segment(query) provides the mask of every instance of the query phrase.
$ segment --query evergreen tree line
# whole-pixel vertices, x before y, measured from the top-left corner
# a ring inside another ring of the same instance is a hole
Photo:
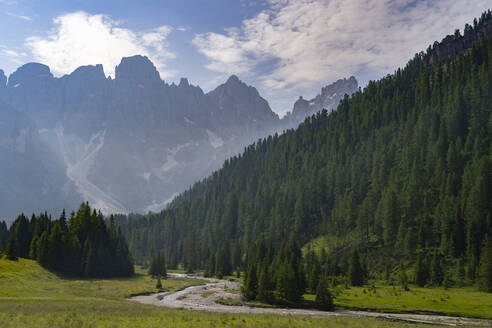
[[[5,221],[0,221],[0,249],[4,249],[6,246],[8,238],[8,227]]]
[[[30,221],[23,213],[14,221],[9,230],[4,252],[8,259],[14,260],[19,257],[34,259],[45,268],[69,275],[87,277],[104,277],[131,276],[134,272],[133,262],[128,247],[120,229],[115,226],[114,220],[111,216],[108,227],[101,213],[91,209],[88,204],[84,202],[76,213],[72,212],[68,221],[64,210],[58,220],[53,220],[45,213],[38,216],[32,215]]]
[[[402,69],[377,81],[370,81],[366,88],[344,98],[336,110],[330,113],[324,110],[305,120],[298,128],[260,140],[246,148],[243,153],[226,161],[222,168],[180,195],[163,212],[117,217],[118,221],[136,260],[147,261],[154,250],[163,250],[169,268],[182,264],[187,270],[206,269],[211,274],[226,274],[238,268],[249,271],[249,263],[233,262],[232,250],[237,249],[241,259],[245,257],[251,245],[263,239],[280,246],[287,238],[303,245],[322,235],[330,246],[329,258],[357,247],[368,261],[362,269],[369,276],[379,277],[422,267],[424,272],[436,272],[427,277],[410,277],[420,284],[478,284],[484,290],[492,291],[491,275],[492,201],[492,39],[486,33],[492,23],[492,15],[488,10],[474,26],[466,26],[467,40],[477,39],[473,46],[455,57],[431,63],[429,58],[436,57],[438,44],[418,54]],[[336,264],[330,263],[334,271],[349,277],[350,262],[343,260]],[[461,38],[459,31],[455,36],[458,43]],[[291,260],[287,257],[280,267]]]
[[[328,270],[324,270],[316,253],[311,252],[304,261],[298,242],[292,241],[283,244],[277,249],[272,242],[261,240],[250,248],[247,253],[246,268],[242,293],[245,299],[249,301],[256,300],[267,303],[281,303],[289,305],[297,305],[302,299],[303,294],[309,291],[316,295],[315,304],[319,309],[330,310],[334,308],[332,295],[328,286],[328,281],[333,278]],[[355,278],[362,283],[363,276]],[[357,251],[355,251],[356,260],[359,260]],[[360,269],[360,261],[356,264]],[[354,286],[359,281],[355,279]],[[358,272],[362,275],[362,271]]]
[[[153,278],[157,277],[161,278],[167,278],[167,273],[165,257],[163,252],[158,252],[157,254],[152,256],[152,258],[150,266],[148,272],[152,277]]]

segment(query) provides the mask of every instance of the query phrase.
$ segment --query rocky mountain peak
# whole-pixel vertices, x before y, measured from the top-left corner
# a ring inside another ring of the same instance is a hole
[[[307,104],[308,106],[309,102],[302,97],[304,96],[299,96],[298,100],[295,102],[294,107],[297,105],[297,106]]]
[[[7,78],[4,73],[4,71],[0,69],[0,88],[4,88],[5,87],[7,82]]]
[[[294,113],[297,115],[306,115],[307,112],[309,108],[309,102],[302,97],[304,96],[299,96],[298,100],[294,103],[293,112]]]
[[[431,65],[444,61],[452,60],[461,54],[468,51],[477,43],[491,36],[492,34],[492,12],[489,10],[483,13],[479,20],[475,20],[473,26],[466,23],[463,33],[463,35],[457,30],[454,35],[448,35],[440,42],[434,42],[434,44],[428,48],[423,58],[424,62]]]
[[[223,112],[222,116],[226,121],[237,122],[258,122],[258,124],[265,124],[278,121],[278,116],[271,109],[267,101],[258,93],[257,89],[241,81],[236,75],[231,75],[226,82],[207,94],[207,95],[218,107]]]
[[[231,75],[226,82],[226,84],[230,84],[241,83],[241,82],[237,76],[235,75]]]
[[[92,65],[82,66],[78,68],[69,75],[72,79],[73,78],[84,80],[105,80],[106,78],[104,72],[103,67],[100,63],[96,65]]]
[[[15,72],[11,74],[8,80],[8,87],[15,87],[25,82],[42,79],[52,79],[53,77],[48,66],[38,63],[28,63],[18,68]]]
[[[122,58],[120,63],[115,69],[115,80],[123,80],[134,81],[138,83],[142,83],[160,81],[160,77],[159,73],[153,63],[146,56],[136,55],[135,56]]]
[[[285,119],[290,121],[290,126],[294,127],[305,119],[305,117],[310,116],[323,109],[327,109],[329,111],[336,108],[338,104],[345,94],[349,94],[350,95],[356,91],[358,87],[358,83],[355,77],[353,75],[349,78],[340,79],[333,83],[322,88],[321,93],[311,100],[306,100],[301,95],[294,104],[292,112],[288,113]]]
[[[337,80],[337,81],[329,85],[322,88],[321,91],[321,96],[333,95],[334,93],[347,90],[356,90],[358,86],[358,83],[354,76],[349,77],[351,78],[345,79],[347,78]],[[347,93],[346,91],[344,94]]]
[[[358,87],[358,81],[352,76],[346,80],[346,78],[337,80],[337,81],[329,85],[322,88],[321,93],[312,100],[320,109],[326,108],[328,110],[334,109],[338,104],[339,100],[346,94],[351,94],[355,92]],[[337,102],[333,100],[338,99]]]
[[[179,87],[188,87],[190,85],[187,78],[181,78],[180,80]]]

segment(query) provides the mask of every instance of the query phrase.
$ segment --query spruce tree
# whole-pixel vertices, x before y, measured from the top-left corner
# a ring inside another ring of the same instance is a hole
[[[158,252],[156,255],[152,256],[152,258],[148,273],[153,277],[159,276],[160,277],[166,278],[167,276],[165,257],[163,252]]]
[[[257,295],[258,282],[257,277],[256,271],[256,267],[253,263],[248,266],[247,274],[246,274],[244,286],[242,288],[242,293],[246,300],[250,301],[255,299]]]
[[[157,275],[156,289],[157,288],[159,290],[163,289],[162,288],[161,276],[159,275]]]
[[[45,267],[48,265],[49,261],[49,250],[48,239],[49,235],[48,231],[44,231],[39,238],[36,244],[36,259],[40,265]],[[81,266],[85,266],[85,262],[81,262]]]
[[[210,254],[206,264],[205,267],[204,276],[206,277],[210,277],[214,275],[215,273],[215,263],[216,263],[215,259],[215,255],[213,253],[211,254]]]
[[[333,298],[328,288],[328,284],[326,278],[322,277],[319,281],[318,285],[316,289],[316,294],[315,305],[317,309],[325,311],[332,311],[334,308]]]
[[[439,256],[436,251],[434,255],[431,265],[431,280],[433,285],[437,286],[441,286],[444,278],[444,275],[443,270],[441,265],[441,261]]]
[[[492,293],[492,240],[489,236],[486,240],[482,249],[480,260],[479,281],[479,289],[486,292]]]
[[[458,286],[463,286],[465,282],[466,275],[465,262],[463,258],[460,258],[458,261],[456,271],[456,278]]]
[[[31,241],[30,247],[29,256],[31,259],[37,259],[37,245],[38,237],[36,234]]]
[[[399,281],[401,286],[404,291],[409,291],[408,282],[408,278],[404,269],[402,269],[399,274]]]
[[[32,237],[29,227],[29,220],[22,213],[13,223],[10,230],[10,234],[14,234],[15,236],[17,246],[17,257],[27,258],[29,257],[30,245]]]
[[[8,240],[8,232],[7,225],[5,221],[0,221],[0,249],[4,249]]]
[[[271,290],[271,286],[270,275],[268,271],[268,268],[266,264],[263,264],[262,267],[258,283],[258,290],[257,297],[255,297],[259,300],[267,303],[272,301],[273,297],[272,291]]]
[[[309,287],[312,292],[315,292],[319,283],[321,275],[321,267],[318,259],[315,256],[313,263],[310,275],[309,283]]]
[[[361,266],[359,253],[357,249],[355,249],[353,253],[351,258],[349,270],[349,274],[350,284],[353,286],[362,286],[364,281],[363,272],[362,266]]]
[[[18,256],[17,257],[18,251],[18,245],[16,235],[13,233],[11,233],[7,242],[5,252],[7,259],[12,260],[12,261],[17,260]]]
[[[419,255],[415,265],[415,282],[418,286],[423,287],[427,284],[428,280],[428,269],[426,264],[422,257],[422,255]]]

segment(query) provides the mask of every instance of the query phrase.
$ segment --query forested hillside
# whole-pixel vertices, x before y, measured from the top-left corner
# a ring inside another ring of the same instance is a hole
[[[296,129],[261,140],[245,149],[244,153],[226,161],[221,169],[176,198],[167,209],[159,213],[117,218],[136,259],[148,259],[154,251],[164,250],[169,268],[181,263],[188,269],[206,268],[212,273],[225,266],[220,261],[226,258],[228,272],[240,267],[245,268],[245,255],[250,246],[261,240],[267,240],[272,249],[280,249],[289,240],[301,246],[322,235],[327,247],[318,252],[322,269],[328,275],[347,275],[353,266],[348,262],[353,249],[359,249],[362,267],[366,275],[395,275],[398,271],[416,265],[416,280],[419,272],[442,272],[441,278],[435,277],[435,284],[443,284],[444,276],[449,280],[474,282],[492,267],[492,252],[485,241],[492,240],[492,77],[492,16],[490,10],[472,25],[466,25],[463,35],[458,31],[441,44],[436,43],[425,52],[418,53],[404,68],[378,81],[371,81],[365,89],[343,99],[337,110],[329,114],[323,111],[306,120]],[[431,277],[421,276],[423,283],[431,282]]]

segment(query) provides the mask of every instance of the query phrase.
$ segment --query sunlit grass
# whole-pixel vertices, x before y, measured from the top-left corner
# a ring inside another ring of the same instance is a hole
[[[133,295],[152,292],[157,292],[155,279],[153,279],[142,270],[137,269],[136,275],[130,278],[98,279],[74,279],[63,277],[48,271],[39,266],[35,261],[24,259],[20,259],[17,261],[0,260],[0,297],[23,297],[64,298],[62,299],[83,297],[100,298],[123,299]],[[163,291],[172,290],[178,290],[189,286],[204,283],[198,279],[177,278],[170,280],[162,280]]]
[[[442,289],[444,288],[421,288],[414,286],[410,286],[410,291],[405,291],[398,286],[377,285],[375,287],[375,291],[367,286],[363,287],[351,287],[347,289],[339,287],[334,290],[335,297],[335,304],[337,308],[382,312],[407,313],[405,312],[420,313],[433,313],[454,316],[459,316],[492,319],[492,294],[479,292],[473,287]],[[311,301],[315,300],[315,295],[308,294],[303,297]]]
[[[403,326],[393,322],[369,319],[335,317],[323,319],[300,317],[268,315],[222,314],[197,311],[176,310],[130,302],[125,300],[129,295],[156,291],[155,280],[150,278],[143,270],[137,270],[137,276],[130,278],[107,279],[99,280],[68,279],[43,269],[35,261],[21,259],[15,262],[0,259],[0,327],[146,327],[272,327],[361,327],[366,328]],[[164,289],[175,290],[201,282],[193,279],[162,280]],[[414,324],[407,327],[416,327]]]

